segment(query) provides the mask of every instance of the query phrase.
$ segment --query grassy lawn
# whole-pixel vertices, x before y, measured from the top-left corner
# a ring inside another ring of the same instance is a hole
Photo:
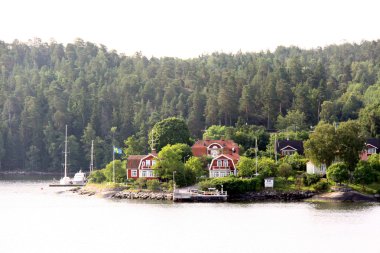
[[[348,186],[354,190],[355,190],[362,193],[369,194],[375,194],[379,192],[380,192],[380,183],[371,183],[373,184],[366,185],[363,187],[362,185],[354,184],[348,184]]]

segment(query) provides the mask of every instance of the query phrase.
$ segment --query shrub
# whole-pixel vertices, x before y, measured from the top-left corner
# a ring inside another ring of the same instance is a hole
[[[146,178],[139,178],[135,181],[134,186],[135,184],[135,188],[140,189],[146,188],[147,182]]]
[[[89,176],[89,182],[94,183],[101,183],[105,181],[106,181],[106,176],[104,175],[104,171],[102,170],[95,170],[97,171],[93,171]]]
[[[327,178],[331,180],[340,184],[341,183],[348,180],[350,175],[349,174],[348,166],[344,163],[340,162],[341,163],[336,163],[331,165],[327,170]]]
[[[223,190],[228,192],[230,194],[239,194],[247,192],[260,190],[262,186],[261,184],[262,180],[260,177],[250,178],[223,177],[221,178],[215,178],[203,181],[199,183],[199,188],[203,190],[207,190],[207,188],[216,188],[220,190],[221,190],[221,185],[223,185]]]
[[[313,186],[316,191],[327,191],[329,189],[329,185],[328,182],[324,181],[319,181],[321,182],[318,182]]]
[[[158,191],[160,188],[160,183],[157,179],[153,179],[151,180],[147,180],[146,185],[147,185],[147,189],[151,191]]]
[[[353,176],[355,183],[362,184],[362,185],[367,184],[369,184],[375,181],[376,180],[376,176],[375,171],[374,171],[369,163],[364,161],[360,161],[354,171]]]
[[[115,179],[116,183],[121,183],[125,182],[126,178],[126,171],[125,167],[126,167],[125,161],[115,160],[114,163],[115,163],[114,168],[115,166]],[[113,162],[110,162],[110,163],[105,166],[107,167],[103,170],[107,181],[110,182],[114,181],[113,180]]]
[[[319,175],[315,174],[304,174],[303,177],[303,184],[306,186],[311,186],[313,184],[317,184],[315,183],[319,182],[321,177]]]
[[[278,168],[278,176],[283,177],[290,177],[288,176],[292,175],[292,166],[290,164],[286,163],[281,163]]]

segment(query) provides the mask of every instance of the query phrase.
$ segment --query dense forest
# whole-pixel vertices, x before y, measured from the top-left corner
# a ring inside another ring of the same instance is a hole
[[[91,140],[95,140],[96,167],[104,167],[112,158],[112,142],[118,146],[124,146],[123,141],[130,137],[148,149],[148,133],[156,122],[172,116],[183,118],[187,123],[194,139],[201,138],[204,129],[213,125],[233,126],[241,124],[262,126],[271,131],[289,128],[304,130],[312,128],[321,120],[332,123],[360,118],[368,131],[368,135],[375,136],[380,133],[380,41],[365,41],[359,44],[330,45],[324,48],[305,50],[295,47],[278,47],[274,52],[244,53],[229,54],[215,53],[190,59],[144,57],[141,53],[128,56],[109,50],[104,46],[77,39],[74,43],[65,45],[52,41],[48,43],[35,39],[23,44],[16,40],[12,44],[0,42],[0,170],[60,171],[62,167],[65,124],[69,129],[70,168],[74,171],[80,168],[88,169]]]

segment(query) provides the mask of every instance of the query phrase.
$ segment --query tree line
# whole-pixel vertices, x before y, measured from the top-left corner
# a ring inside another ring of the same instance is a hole
[[[25,43],[16,40],[12,43],[0,42],[0,170],[20,170],[61,171],[65,124],[69,127],[70,168],[74,171],[88,168],[90,153],[91,140],[95,141],[96,167],[103,168],[112,158],[112,145],[123,146],[123,141],[132,143],[143,153],[148,152],[149,134],[156,122],[172,116],[184,119],[194,140],[202,137],[205,129],[213,125],[231,127],[247,125],[247,130],[242,130],[239,136],[247,142],[244,136],[248,131],[275,130],[310,130],[321,120],[329,123],[359,119],[370,136],[378,136],[380,121],[379,99],[380,89],[380,41],[364,41],[359,44],[330,45],[324,48],[305,50],[295,47],[279,47],[272,52],[226,54],[217,52],[191,59],[144,57],[141,52],[129,57],[99,45],[79,39],[66,45],[53,41],[47,43],[35,38]]]

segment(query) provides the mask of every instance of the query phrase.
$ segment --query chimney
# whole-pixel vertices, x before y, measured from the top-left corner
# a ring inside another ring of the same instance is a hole
[[[157,155],[156,149],[154,147],[151,152],[152,155]]]

